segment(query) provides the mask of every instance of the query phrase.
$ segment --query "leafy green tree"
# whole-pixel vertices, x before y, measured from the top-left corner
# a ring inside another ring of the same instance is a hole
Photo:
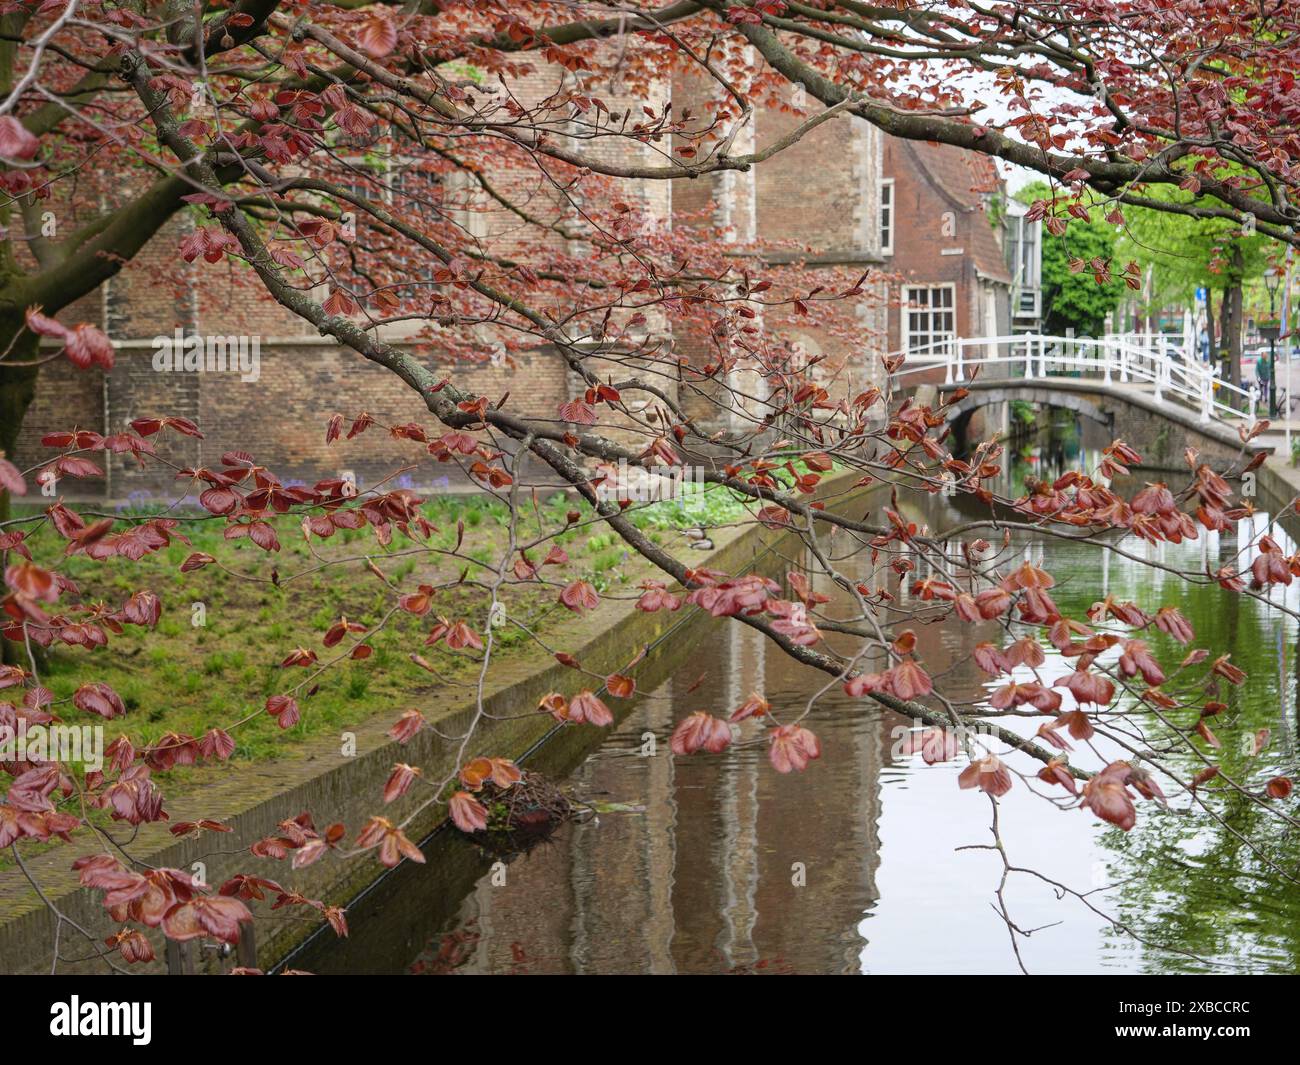
[[[1240,385],[1245,285],[1262,277],[1279,249],[1278,242],[1232,220],[1207,215],[1175,214],[1138,207],[1125,209],[1125,231],[1120,240],[1120,254],[1134,258],[1149,278],[1147,301],[1156,308],[1178,302],[1190,303],[1197,288],[1207,289],[1209,328],[1214,334],[1215,307],[1218,307],[1218,352],[1227,353],[1231,382]],[[1160,199],[1196,207],[1196,197],[1184,190],[1165,190],[1157,194]]]
[[[1044,330],[1050,333],[1061,334],[1072,328],[1078,335],[1097,335],[1104,330],[1105,317],[1118,306],[1125,290],[1124,278],[1111,267],[1116,245],[1115,227],[1103,220],[1099,209],[1093,208],[1087,220],[1072,217],[1065,232],[1057,237],[1046,231],[1042,251],[1042,277]],[[1051,188],[1044,182],[1034,182],[1017,192],[1017,199],[1028,204],[1052,199]]]

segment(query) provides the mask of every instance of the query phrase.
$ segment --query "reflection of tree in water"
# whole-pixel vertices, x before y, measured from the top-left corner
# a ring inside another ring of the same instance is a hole
[[[1169,945],[1170,951],[1145,950],[1145,966],[1153,971],[1203,971],[1207,966],[1177,951],[1222,962],[1232,971],[1300,971],[1300,842],[1295,831],[1280,832],[1277,817],[1220,781],[1210,781],[1201,792],[1220,822],[1199,810],[1196,818],[1185,815],[1190,799],[1173,784],[1164,789],[1175,797],[1170,812],[1150,801],[1139,801],[1137,826],[1128,834],[1113,828],[1098,837],[1108,859],[1095,884],[1067,884],[1080,892],[1104,884],[1118,885],[1106,896],[1089,900],[1150,944]],[[1147,642],[1170,675],[1192,648],[1207,648],[1213,657],[1225,652],[1249,675],[1244,685],[1189,692],[1186,702],[1223,701],[1228,709],[1208,721],[1223,747],[1213,752],[1199,739],[1196,746],[1241,786],[1258,791],[1273,775],[1295,775],[1296,706],[1300,700],[1300,648],[1295,624],[1257,600],[1223,591],[1215,585],[1187,585],[1170,574],[1111,555],[1104,589],[1097,576],[1104,557],[1095,545],[1017,536],[1012,543],[1043,557],[1057,581],[1056,600],[1064,615],[1081,618],[1104,592],[1154,611],[1160,605],[1176,606],[1194,627],[1195,639],[1185,648],[1153,627],[1132,635]],[[937,527],[984,514],[967,497],[931,497],[914,517]],[[1087,452],[1062,466],[1013,464],[1002,491],[1015,496],[1027,478],[1052,479],[1069,469],[1095,469],[1095,455]],[[1176,568],[1198,568],[1202,542],[1148,548],[1129,537],[1123,549],[1138,556],[1146,552]],[[1153,747],[1167,734],[1160,720],[1128,702]],[[1206,558],[1211,570],[1232,560],[1242,543],[1231,534]],[[1188,752],[1176,766],[1181,780],[1188,781],[1206,764]],[[1255,758],[1245,745],[1261,729],[1271,729],[1270,745]],[[1114,953],[1132,956],[1132,941],[1123,930],[1111,929]],[[1172,723],[1184,729],[1196,725],[1195,709],[1167,714]],[[1290,648],[1297,662],[1280,662],[1279,646]]]
[[[1053,480],[1070,470],[1092,471],[1098,458],[1091,453],[1108,443],[1108,439],[1096,444],[1086,442],[1079,416],[1071,411],[1045,406],[1034,406],[1034,427],[1027,438],[1019,437],[1020,446],[1014,450],[1018,461],[1012,463],[1003,490],[1013,497],[1026,493],[1026,480]]]
[[[1055,478],[1069,469],[1077,469],[1081,446],[1081,434],[1079,424],[1079,416],[1071,412],[1049,407],[1047,425],[1040,438],[1044,467],[1043,476]]]
[[[1234,970],[1295,971],[1300,965],[1300,884],[1294,879],[1300,866],[1300,841],[1294,831],[1278,833],[1278,821],[1254,801],[1213,780],[1202,791],[1218,819],[1185,816],[1187,797],[1174,798],[1174,811],[1162,811],[1151,802],[1142,802],[1137,826],[1128,834],[1111,829],[1102,840],[1114,853],[1107,870],[1109,883],[1124,883],[1114,891],[1110,910],[1146,940],[1227,964]],[[1204,696],[1227,703],[1228,709],[1210,721],[1223,746],[1212,755],[1228,777],[1255,791],[1272,776],[1293,771],[1294,752],[1285,707],[1291,704],[1291,693],[1280,692],[1277,628],[1283,621],[1258,602],[1209,587],[1180,589],[1176,604],[1196,629],[1193,647],[1232,650],[1232,661],[1248,672],[1248,681],[1238,688],[1225,684]],[[1205,966],[1171,952],[1151,952],[1145,964],[1153,971],[1201,971]],[[1162,662],[1178,663],[1186,650],[1153,629],[1144,634]],[[1158,573],[1133,573],[1155,604],[1162,592],[1175,593],[1172,582],[1162,590]],[[1272,734],[1268,748],[1253,757],[1248,743],[1258,730],[1268,728]],[[1186,780],[1205,766],[1189,754],[1178,765]],[[1189,710],[1173,716],[1179,726],[1196,724]],[[1060,598],[1063,610],[1078,609],[1066,593]],[[1151,738],[1158,738],[1162,726],[1152,719]],[[1113,931],[1118,944],[1125,933]]]

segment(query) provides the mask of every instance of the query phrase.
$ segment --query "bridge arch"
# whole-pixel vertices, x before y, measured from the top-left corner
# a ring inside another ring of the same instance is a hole
[[[1183,454],[1189,444],[1215,463],[1233,461],[1244,447],[1238,429],[1256,422],[1258,393],[1220,380],[1210,367],[1187,357],[1162,337],[1109,336],[1097,339],[1025,335],[941,340],[923,351],[891,357],[890,387],[896,392],[935,388],[942,394],[965,388],[968,393],[951,405],[947,415],[950,424],[985,406],[1017,400],[1067,409],[1103,427],[1111,438],[1120,438],[1136,447],[1150,466],[1167,469],[1184,469]],[[1273,450],[1254,441],[1245,445],[1248,450]]]
[[[1009,402],[1020,401],[1066,409],[1097,424],[1108,431],[1115,427],[1115,412],[1106,408],[1101,398],[1071,391],[1049,391],[1039,386],[995,383],[990,387],[971,388],[969,395],[946,408],[948,422],[958,422],[982,407]],[[970,388],[970,383],[962,385],[943,386],[942,391],[952,391],[960,387]]]

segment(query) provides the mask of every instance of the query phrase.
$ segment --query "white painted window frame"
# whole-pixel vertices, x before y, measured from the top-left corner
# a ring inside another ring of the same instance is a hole
[[[914,282],[902,284],[900,291],[900,349],[904,352],[911,352],[913,335],[910,325],[910,316],[913,310],[909,293],[919,290],[930,292],[946,290],[952,295],[949,307],[945,308],[952,315],[952,330],[949,336],[954,343],[958,337],[958,321],[956,297],[956,286],[953,282],[940,283]],[[927,338],[926,343],[933,343],[937,336],[932,330],[924,334]],[[926,309],[932,315],[935,304],[929,304]],[[928,348],[927,354],[938,354],[934,348]]]

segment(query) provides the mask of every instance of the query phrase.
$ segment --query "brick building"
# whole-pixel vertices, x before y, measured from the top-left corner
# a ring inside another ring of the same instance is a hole
[[[881,132],[869,124],[846,117],[825,122],[748,171],[724,171],[701,181],[672,183],[673,225],[684,226],[704,212],[721,239],[736,244],[738,255],[753,256],[756,271],[773,264],[797,264],[824,278],[829,290],[870,270],[878,274],[882,265],[878,216],[881,181]],[[813,376],[836,400],[881,383],[886,289],[876,281],[846,314],[848,320],[832,325],[824,315],[793,316],[774,324],[792,361],[815,362]],[[762,152],[788,136],[822,106],[795,91],[787,106],[756,109],[733,145],[732,154]],[[675,110],[686,106],[698,113],[728,105],[717,83],[679,74],[672,87]],[[678,328],[672,337],[676,352],[697,364],[710,360],[709,341]],[[711,423],[726,422],[717,408],[686,398],[685,405],[695,418]],[[763,383],[752,376],[734,383],[743,394],[763,394]],[[732,411],[732,421],[744,418],[744,411]]]
[[[837,278],[872,271],[877,279],[844,325],[829,326],[830,311],[768,323],[799,359],[817,360],[814,372],[837,399],[880,383],[882,353],[948,336],[1007,331],[1011,278],[986,209],[998,185],[991,161],[954,149],[892,140],[862,121],[845,117],[821,124],[792,146],[747,171],[727,171],[696,180],[638,182],[619,191],[653,226],[710,226],[712,238],[736,244],[736,255],[753,257],[755,271],[773,263],[795,263]],[[191,418],[205,431],[204,440],[168,439],[169,456],[188,465],[215,464],[228,449],[248,450],[289,483],[352,472],[363,486],[413,458],[412,446],[380,432],[325,447],[323,426],[331,414],[367,411],[392,423],[430,420],[420,400],[398,378],[323,337],[267,297],[236,265],[180,262],[175,249],[197,222],[190,214],[173,219],[122,273],[64,315],[67,321],[95,321],[119,346],[113,373],[78,371],[61,359],[43,369],[36,401],[26,417],[17,460],[26,466],[42,459],[41,435],[75,425],[109,434],[133,418],[164,413]],[[555,350],[540,348],[513,353],[513,364],[479,361],[446,367],[465,388],[495,400],[509,391],[513,410],[550,417],[581,388]],[[234,373],[158,372],[156,339],[179,331],[212,339],[254,337],[259,347],[260,375],[249,383]],[[766,378],[750,351],[727,377],[741,398],[697,388],[680,398],[690,413],[707,425],[744,421],[764,397]],[[69,491],[126,500],[171,493],[174,485],[138,468],[130,457],[112,457],[103,483],[84,481]],[[451,188],[439,194],[454,198],[460,224],[478,235],[518,231],[517,220],[474,189]],[[757,110],[735,138],[733,153],[765,149],[808,117],[799,107]],[[696,366],[717,358],[716,342],[653,313],[645,328]],[[680,77],[640,103],[704,111],[720,106],[715,85]],[[437,336],[414,337],[422,322],[385,328],[386,339],[410,344],[420,357],[436,358]],[[659,163],[658,147],[620,140],[621,162]],[[422,489],[439,487],[444,469],[426,463],[405,482]],[[524,79],[534,94],[553,92],[562,73],[546,69]],[[566,254],[581,258],[583,241],[548,236]],[[483,347],[497,342],[485,329]],[[752,330],[762,340],[765,322]]]
[[[893,275],[887,338],[889,351],[941,352],[953,337],[1003,336],[1010,333],[1013,277],[1005,257],[1002,229],[993,209],[1002,201],[1002,186],[991,158],[945,145],[887,138],[883,147],[882,174],[881,240],[888,269]]]

